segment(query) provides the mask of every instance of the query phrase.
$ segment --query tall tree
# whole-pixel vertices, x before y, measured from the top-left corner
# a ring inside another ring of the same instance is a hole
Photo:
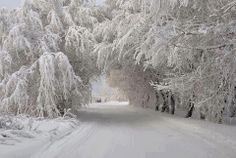
[[[17,114],[25,113],[37,116],[43,116],[54,117],[63,114],[64,110],[71,108],[75,109],[89,102],[91,97],[91,89],[90,80],[100,73],[95,64],[96,56],[91,53],[93,49],[95,41],[92,31],[99,18],[98,12],[91,3],[80,0],[65,0],[61,1],[51,0],[41,0],[37,1],[31,0],[26,0],[22,8],[13,10],[1,9],[0,14],[1,23],[0,24],[0,32],[1,36],[0,51],[1,56],[0,63],[0,111],[13,112]]]

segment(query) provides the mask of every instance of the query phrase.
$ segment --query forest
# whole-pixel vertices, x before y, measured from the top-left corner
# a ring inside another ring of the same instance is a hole
[[[236,118],[236,0],[106,0],[104,5],[96,5],[95,0],[26,0],[21,8],[14,9],[0,8],[0,113],[11,113],[15,115],[26,114],[31,116],[55,118],[64,115],[69,109],[75,111],[91,102],[92,91],[91,82],[105,74],[107,81],[111,87],[118,88],[128,99],[131,105],[174,114],[177,109],[185,111],[185,117],[191,117],[194,112],[200,119],[224,124],[224,118]]]

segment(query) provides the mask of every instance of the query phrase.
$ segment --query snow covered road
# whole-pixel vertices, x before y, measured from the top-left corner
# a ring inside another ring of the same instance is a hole
[[[148,110],[130,107],[125,105],[108,105],[96,104],[78,114],[82,123],[78,129],[71,133],[57,140],[51,141],[47,143],[36,152],[32,153],[30,157],[35,158],[159,158],[235,158],[236,152],[236,127],[221,125],[200,121],[188,119],[178,118]]]

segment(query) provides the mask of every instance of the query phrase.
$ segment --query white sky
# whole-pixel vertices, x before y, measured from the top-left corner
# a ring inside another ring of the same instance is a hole
[[[23,0],[0,0],[0,7],[15,8],[20,6]],[[100,4],[105,1],[103,0],[97,0],[98,4]]]
[[[0,0],[0,7],[14,8],[20,6],[22,0]]]

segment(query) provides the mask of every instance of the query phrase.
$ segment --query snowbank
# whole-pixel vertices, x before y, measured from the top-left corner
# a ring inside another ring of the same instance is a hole
[[[13,145],[20,142],[19,140],[22,138],[34,138],[40,135],[59,135],[74,128],[78,126],[79,123],[78,120],[69,118],[46,119],[42,118],[35,118],[24,116],[19,116],[4,115],[0,116],[0,144]]]

